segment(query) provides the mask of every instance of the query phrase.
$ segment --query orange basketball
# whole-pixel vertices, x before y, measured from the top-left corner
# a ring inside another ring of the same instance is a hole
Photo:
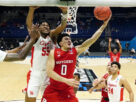
[[[94,12],[94,16],[99,20],[107,20],[111,14],[111,10],[110,7],[105,7],[107,6],[101,7],[103,6],[99,7],[95,7]]]

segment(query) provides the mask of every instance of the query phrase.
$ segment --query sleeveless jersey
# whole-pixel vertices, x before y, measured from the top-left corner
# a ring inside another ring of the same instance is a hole
[[[112,62],[114,61],[119,62],[120,54],[120,52],[119,52],[116,54],[115,54],[112,52],[109,53],[111,62]]]
[[[114,80],[111,80],[112,76],[113,75],[109,76],[108,80],[107,81],[108,90],[108,94],[110,102],[118,102],[123,101],[123,92],[124,88],[120,86],[119,81],[120,83],[120,79],[123,77],[121,75],[117,75],[119,76]]]
[[[0,50],[0,62],[2,62],[5,58],[7,54],[6,52]]]
[[[35,73],[42,72],[40,71],[45,71],[46,67],[45,69],[46,65],[46,61],[49,55],[50,51],[53,47],[53,43],[50,37],[48,36],[45,38],[44,38],[40,36],[37,42],[33,45],[32,50],[31,64],[32,68],[32,72]]]
[[[76,65],[77,52],[75,48],[71,48],[71,49],[67,51],[63,51],[59,48],[55,48],[54,52],[54,56],[55,64],[54,71],[61,76],[69,79],[73,78],[73,75]],[[55,89],[58,90],[64,90],[68,88],[69,87],[71,87],[66,84],[58,81],[56,81],[51,78],[50,81],[50,86]]]

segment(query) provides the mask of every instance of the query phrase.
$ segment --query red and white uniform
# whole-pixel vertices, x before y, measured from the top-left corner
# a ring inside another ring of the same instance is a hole
[[[109,77],[107,81],[108,91],[109,100],[111,100],[108,102],[120,102],[121,101],[122,102],[123,100],[123,92],[124,88],[120,86],[119,82],[120,84],[120,79],[123,77],[121,75],[117,75],[119,76],[114,80],[112,80],[112,75],[110,76]]]
[[[75,96],[75,94],[73,88],[73,87],[67,85],[67,84],[57,81],[56,81],[51,78],[50,79],[50,85],[47,86],[43,95],[42,102],[45,102],[43,101],[47,100],[47,102],[78,102],[78,100]],[[61,76],[69,79],[73,78],[73,75],[76,65],[77,52],[75,48],[71,48],[71,49],[67,51],[63,51],[59,48],[55,48],[54,55],[55,64],[54,71]]]
[[[44,89],[46,85],[49,81],[49,79],[46,74],[45,69],[46,71],[46,61],[48,57],[50,51],[53,47],[53,43],[50,37],[48,36],[45,38],[44,38],[40,36],[40,37],[34,45],[33,44],[32,52],[31,67],[32,65],[31,72],[29,74],[31,75],[27,77],[29,78],[30,76],[30,80],[29,81],[27,80],[28,81],[27,92],[28,96],[31,97],[37,97],[38,93],[40,88],[43,88],[42,90],[44,91]]]
[[[119,62],[120,56],[121,55],[119,51],[117,54],[115,54],[112,52],[109,53],[109,54],[111,62],[115,61],[118,62]]]
[[[0,62],[4,61],[5,58],[7,54],[6,52],[0,50]]]
[[[102,88],[101,96],[102,94],[101,102],[109,102],[108,93],[107,88]],[[109,75],[107,72],[103,77],[105,79],[107,79]]]

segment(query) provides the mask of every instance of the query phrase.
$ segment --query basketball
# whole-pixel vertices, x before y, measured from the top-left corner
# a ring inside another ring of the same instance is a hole
[[[95,7],[94,11],[94,15],[98,20],[102,20],[102,21],[106,20],[110,17],[111,13],[111,11],[110,7],[103,6],[105,7]]]

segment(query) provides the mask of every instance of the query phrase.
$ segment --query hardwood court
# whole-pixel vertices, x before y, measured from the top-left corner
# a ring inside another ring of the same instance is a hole
[[[26,96],[22,93],[22,89],[26,86],[26,75],[30,67],[31,66],[27,63],[31,62],[29,60],[25,61],[21,64],[19,63],[21,62],[16,63],[4,62],[0,63],[0,101],[15,100],[24,100],[24,96]],[[136,77],[136,73],[135,75],[136,69],[136,60],[134,59],[126,59],[129,61],[122,61],[125,59],[121,59],[122,66],[121,71],[120,73],[126,78],[131,85],[132,88],[136,99],[136,93],[135,95],[136,89],[136,85],[134,84]],[[91,63],[91,60],[93,63],[91,64],[98,64],[100,65],[95,65],[89,66],[89,64],[83,63],[80,66],[84,68],[88,68],[91,67],[98,77],[101,77],[106,71],[106,64],[104,64],[104,65],[97,63],[101,61],[99,59],[95,59],[94,63],[93,60],[90,59],[87,63]],[[100,99],[101,95],[100,96],[100,92],[94,92],[91,94],[90,94],[87,92],[81,92],[81,91],[77,93],[77,97],[82,100],[83,99],[90,99],[90,102],[91,102],[92,99]],[[126,101],[129,99],[129,96],[127,92],[125,90],[125,97],[124,97]],[[107,59],[103,62],[107,63]],[[41,96],[39,95],[38,99],[40,99]]]

